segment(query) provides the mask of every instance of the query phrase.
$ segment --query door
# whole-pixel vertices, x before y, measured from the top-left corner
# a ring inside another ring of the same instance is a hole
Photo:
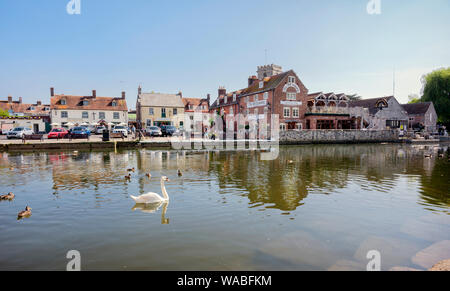
[[[35,134],[39,133],[39,125],[37,124],[33,124],[33,130]]]

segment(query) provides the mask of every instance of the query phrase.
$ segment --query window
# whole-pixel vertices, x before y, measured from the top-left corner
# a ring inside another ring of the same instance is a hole
[[[265,92],[263,96],[264,100],[267,100],[269,96],[269,93],[267,92]]]
[[[245,103],[248,103],[249,101],[249,97],[247,97],[249,96],[245,97]]]
[[[286,129],[286,124],[282,123],[280,123],[280,129],[281,131],[285,131]]]
[[[287,100],[292,100],[290,101],[295,100],[296,100],[296,93],[287,93]]]
[[[100,119],[104,120],[105,118],[105,112],[99,112],[99,119]]]
[[[117,102],[115,101],[112,102],[112,107],[116,107],[117,106]]]
[[[233,96],[233,102],[236,102],[236,93],[234,93]]]
[[[295,83],[295,77],[293,76],[289,76],[288,79],[288,83]]]
[[[60,105],[66,105],[66,100],[65,99],[61,99],[60,103],[62,104]]]
[[[294,118],[298,118],[299,116],[299,108],[293,108],[292,111],[292,115]]]
[[[50,108],[49,107],[45,107],[44,110],[46,111],[50,111]]]
[[[254,101],[258,101],[259,99],[259,95],[257,94],[255,95],[254,96]]]
[[[296,123],[295,128],[295,129],[300,131],[301,129],[302,131],[302,126],[303,128],[302,123]]]
[[[147,127],[153,126],[152,125],[152,120],[151,119],[147,119],[146,122]]]
[[[230,113],[228,114],[232,115],[234,114],[234,113],[232,106],[230,109]]]
[[[68,112],[66,111],[61,111],[61,118],[68,118]]]
[[[290,108],[284,108],[283,113],[284,111],[284,117],[290,117]]]
[[[35,110],[35,107],[31,106],[30,109],[31,110]]]
[[[154,108],[149,108],[149,115],[154,115]]]
[[[83,100],[83,106],[85,106],[89,105],[89,101],[87,100]]]
[[[113,115],[113,119],[119,119],[120,117],[119,112],[114,112]]]
[[[82,112],[82,118],[84,119],[88,119],[89,117],[88,112]]]
[[[161,116],[162,118],[166,118],[166,108],[162,108],[161,111]]]
[[[173,115],[177,115],[177,110],[175,107],[173,110]]]
[[[228,103],[228,99],[226,95],[224,98],[224,103]]]
[[[264,86],[264,81],[260,81],[259,84],[259,89],[262,89]]]

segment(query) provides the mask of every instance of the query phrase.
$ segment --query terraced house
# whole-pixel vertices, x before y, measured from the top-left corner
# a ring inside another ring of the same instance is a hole
[[[138,87],[138,94],[136,106],[137,119],[139,127],[144,128],[150,126],[172,125],[176,127],[184,127],[184,114],[185,106],[182,100],[182,93],[175,94],[157,93],[142,93],[142,88]]]
[[[51,116],[52,122],[63,127],[70,127],[74,125],[88,124],[93,125],[101,123],[105,123],[109,125],[128,124],[128,111],[125,93],[123,91],[121,97],[101,97],[97,96],[96,90],[93,90],[91,96],[79,96],[59,94],[55,96],[53,87],[51,90]]]

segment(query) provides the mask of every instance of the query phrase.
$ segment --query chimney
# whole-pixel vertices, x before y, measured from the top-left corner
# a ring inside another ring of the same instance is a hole
[[[124,90],[122,93],[122,99],[125,99],[126,97],[126,93]]]
[[[210,105],[210,94],[207,94],[207,98],[208,106]]]
[[[41,101],[37,101],[37,106],[41,106],[42,104],[42,102]]]
[[[219,87],[218,92],[218,96],[221,97],[219,96],[224,96],[226,95],[226,91],[225,87]]]
[[[19,104],[22,104],[22,97],[19,97]]]
[[[183,98],[182,95],[182,91],[179,91],[177,95],[181,97],[179,98]]]
[[[50,89],[50,93],[51,97],[54,97],[54,89],[52,86]]]
[[[95,98],[96,98],[96,90],[92,90],[92,97]]]
[[[12,96],[8,96],[8,103],[12,103]]]
[[[138,95],[141,95],[142,93],[142,89],[141,85],[139,85],[138,90]]]
[[[248,79],[248,87],[249,87],[257,80],[259,79],[257,77],[253,75],[254,76],[250,76]]]

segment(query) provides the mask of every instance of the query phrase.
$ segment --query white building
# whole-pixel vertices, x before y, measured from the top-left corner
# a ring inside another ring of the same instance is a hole
[[[66,127],[70,123],[74,125],[80,125],[83,123],[96,124],[100,123],[117,124],[128,124],[128,110],[124,91],[121,97],[97,97],[95,89],[92,92],[92,96],[55,95],[52,87],[51,89],[51,123]]]

